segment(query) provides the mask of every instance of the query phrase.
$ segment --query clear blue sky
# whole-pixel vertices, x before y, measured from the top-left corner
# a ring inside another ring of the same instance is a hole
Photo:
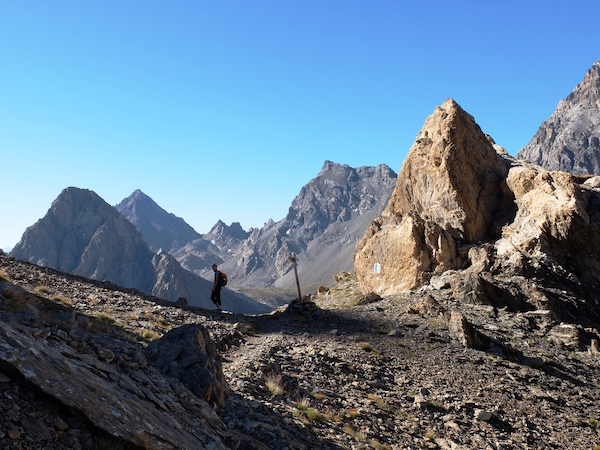
[[[45,215],[53,200],[68,186],[92,189],[113,206],[139,188],[169,212],[183,218],[199,232],[206,233],[217,220],[240,222],[245,229],[262,226],[268,219],[281,220],[303,185],[316,176],[326,159],[355,167],[385,163],[397,172],[424,121],[437,105],[452,97],[477,120],[481,128],[514,156],[600,57],[599,1],[436,1],[366,0],[126,1],[0,1],[0,248],[13,247],[26,228]]]

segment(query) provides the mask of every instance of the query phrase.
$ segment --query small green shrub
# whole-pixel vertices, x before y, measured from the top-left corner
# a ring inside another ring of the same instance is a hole
[[[313,422],[322,422],[326,420],[325,416],[319,413],[319,412],[312,408],[309,408],[305,411],[304,412],[305,414],[308,419]]]

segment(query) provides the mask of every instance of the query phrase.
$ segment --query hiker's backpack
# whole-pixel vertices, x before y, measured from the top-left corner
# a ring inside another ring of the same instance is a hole
[[[219,276],[220,284],[221,286],[225,286],[227,283],[227,276],[224,272],[220,271],[219,272]]]

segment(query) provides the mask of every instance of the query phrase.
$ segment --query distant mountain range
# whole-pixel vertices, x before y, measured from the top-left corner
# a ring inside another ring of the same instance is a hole
[[[353,269],[353,258],[356,242],[361,238],[369,224],[385,207],[395,185],[397,175],[386,165],[355,168],[326,161],[320,173],[304,187],[293,201],[286,217],[277,223],[270,219],[261,229],[243,230],[238,222],[228,226],[220,221],[205,235],[194,237],[186,223],[169,214],[138,190],[116,208],[138,228],[151,249],[167,248],[183,267],[207,278],[212,278],[211,264],[215,263],[226,272],[232,285],[238,288],[275,287],[288,288],[296,286],[289,259],[292,253],[297,253],[300,282],[304,285],[333,285],[332,275]]]
[[[212,283],[184,269],[170,254],[161,250],[157,253],[152,252],[136,227],[121,214],[92,191],[72,187],[64,190],[53,203],[46,216],[26,230],[22,238],[10,254],[15,258],[92,279],[108,281],[123,287],[132,288],[172,301],[185,297],[192,306],[215,308],[210,299]],[[225,289],[222,294],[224,306],[237,312],[256,313],[269,311],[269,307],[242,295]]]
[[[228,226],[220,220],[206,235],[200,235],[182,219],[167,212],[141,191],[137,190],[113,208],[92,191],[72,187],[65,189],[53,203],[46,216],[28,229],[10,254],[16,258],[94,279],[105,280],[174,301],[186,296],[191,305],[213,308],[209,300],[213,274],[211,266],[214,262],[229,275],[229,285],[235,288],[296,287],[290,257],[293,251],[297,255],[300,280],[303,286],[323,284],[333,285],[333,274],[352,270],[355,246],[372,220],[384,209],[395,185],[396,175],[388,166],[354,168],[326,161],[320,173],[303,188],[292,204],[286,217],[277,223],[270,219],[263,228],[244,231],[237,221]],[[228,290],[224,295],[224,304],[235,304],[237,312],[259,312],[270,308],[243,295]]]
[[[588,70],[583,80],[566,98],[559,102],[558,106],[549,119],[542,124],[530,142],[515,155],[519,159],[524,159],[549,169],[570,172],[576,175],[600,174],[600,59]]]

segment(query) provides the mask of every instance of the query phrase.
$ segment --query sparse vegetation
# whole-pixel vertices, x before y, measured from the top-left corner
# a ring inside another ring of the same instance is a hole
[[[389,446],[381,443],[376,440],[371,440],[369,444],[373,449],[378,450],[391,450],[392,447]]]
[[[345,426],[342,431],[355,439],[360,441],[364,441],[367,437],[362,432],[354,430],[350,427],[349,426]]]
[[[143,337],[152,341],[159,339],[160,339],[161,335],[151,330],[143,329],[141,333],[142,337]]]
[[[52,295],[52,300],[56,301],[68,306],[73,306],[73,304],[72,300],[58,295],[54,295],[53,297]]]
[[[282,382],[282,376],[279,374],[270,374],[266,379],[265,384],[270,393],[274,396],[282,396],[285,390]]]
[[[326,420],[325,416],[320,413],[314,409],[313,408],[309,408],[304,412],[308,419],[314,422],[322,422]]]
[[[8,282],[10,279],[6,271],[2,270],[0,270],[0,282]]]
[[[162,329],[166,328],[168,325],[168,321],[163,317],[157,317],[155,321],[155,322],[157,326],[158,327]]]
[[[372,346],[368,343],[363,341],[358,344],[360,348],[361,349],[365,351],[372,352],[373,350]]]
[[[40,285],[35,288],[34,293],[41,294],[50,294],[51,292],[47,285]]]
[[[297,410],[295,413],[296,416],[300,417],[305,424],[310,424],[314,422],[322,422],[327,420],[326,416],[318,412],[316,409],[309,407],[309,399],[305,398],[296,403]]]
[[[391,407],[381,398],[373,394],[369,394],[368,393],[367,398],[377,405],[380,409],[385,410],[391,410]]]
[[[116,322],[115,321],[115,319],[106,313],[101,312],[96,314],[96,317],[101,320],[112,323]]]
[[[382,328],[376,328],[374,331],[375,334],[383,335],[387,335],[390,331]]]
[[[379,355],[380,353],[371,346],[372,345],[367,342],[363,341],[358,344],[361,349],[370,353],[374,355]]]

